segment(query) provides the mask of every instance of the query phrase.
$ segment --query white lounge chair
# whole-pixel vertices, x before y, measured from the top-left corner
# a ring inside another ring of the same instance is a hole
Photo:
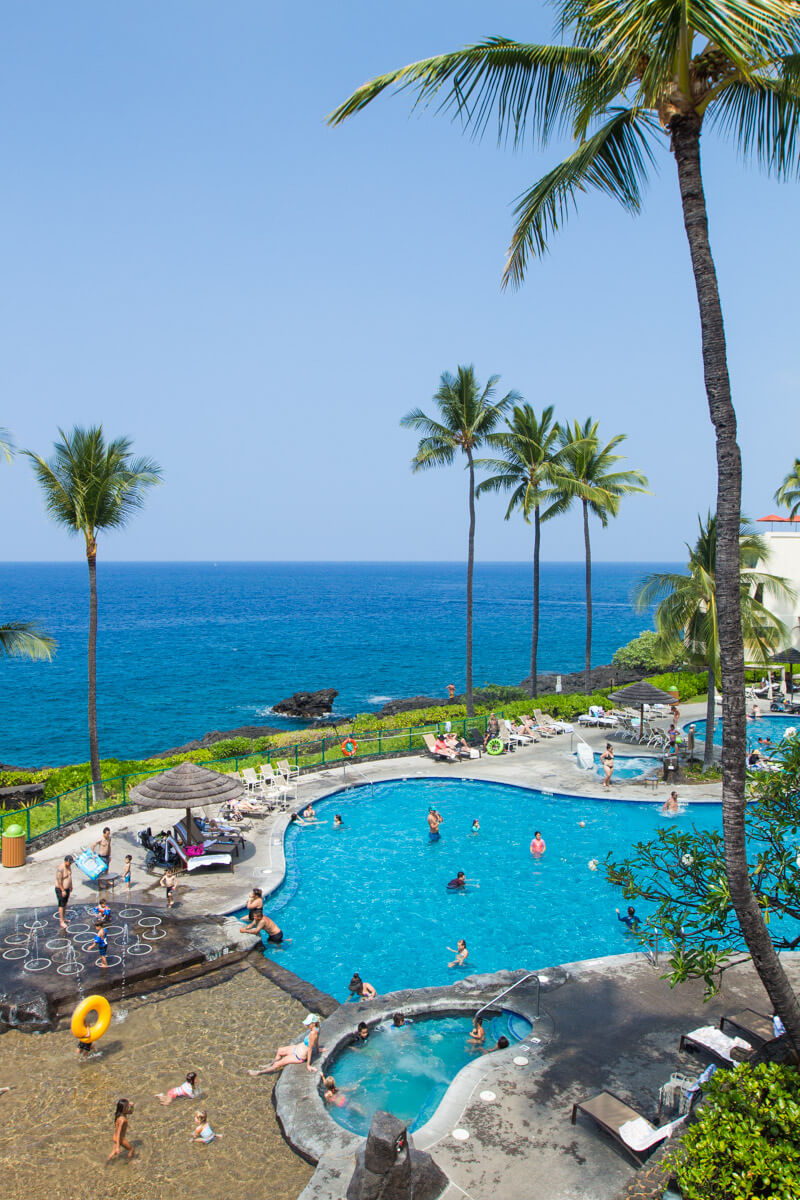
[[[502,731],[502,725],[505,724],[505,735],[502,740],[507,740],[509,745],[528,745],[533,743],[534,739],[532,735],[526,732],[520,733],[513,729],[511,721],[504,718],[501,724],[501,736],[503,736]]]
[[[247,788],[248,793],[254,793],[260,796],[262,793],[262,784],[258,777],[254,768],[244,768],[239,772],[242,779]]]
[[[745,1058],[752,1052],[753,1048],[751,1044],[741,1037],[730,1037],[714,1026],[704,1026],[683,1035],[680,1040],[679,1051],[687,1048],[703,1051],[725,1065],[730,1065],[741,1060],[740,1056],[734,1057],[733,1051],[740,1051]]]
[[[228,853],[220,853],[193,855],[188,855],[172,836],[166,838],[165,844],[174,851],[187,871],[191,872],[202,867],[221,866],[226,866],[233,872],[233,856]]]
[[[574,733],[574,727],[571,723],[563,721],[553,717],[549,713],[544,713],[539,709],[534,709],[534,715],[539,726],[547,725],[558,734],[563,733]]]

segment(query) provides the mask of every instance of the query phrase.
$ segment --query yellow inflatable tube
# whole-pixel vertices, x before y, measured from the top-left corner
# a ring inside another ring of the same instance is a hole
[[[92,1044],[105,1034],[111,1021],[111,1007],[106,998],[100,995],[91,995],[85,999],[76,1007],[71,1020],[71,1032],[79,1041]],[[86,1024],[86,1017],[92,1012],[96,1014],[96,1019],[91,1026]]]

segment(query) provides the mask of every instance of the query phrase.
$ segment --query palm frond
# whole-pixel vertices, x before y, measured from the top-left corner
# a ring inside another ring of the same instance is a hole
[[[438,112],[452,112],[478,137],[483,135],[494,111],[497,117],[499,142],[510,140],[516,145],[522,141],[530,124],[538,141],[542,145],[553,131],[563,127],[568,113],[568,96],[583,75],[591,71],[598,59],[593,49],[581,46],[523,44],[501,37],[492,37],[483,42],[449,53],[416,62],[377,77],[361,86],[327,118],[330,124],[337,125],[364,108],[387,89],[416,91],[415,106],[439,98]]]
[[[11,435],[7,429],[0,427],[0,457],[4,458],[9,463],[15,451],[15,447]]]
[[[748,81],[734,80],[728,83],[709,107],[707,121],[732,139],[744,159],[754,156],[763,169],[780,177],[786,177],[800,169],[800,86],[794,79],[791,84],[785,79],[754,78]]]
[[[55,639],[44,632],[33,622],[11,622],[0,625],[0,652],[8,656],[24,657],[34,660],[50,660],[57,644]]]
[[[796,458],[793,467],[785,478],[775,494],[776,501],[790,510],[790,516],[795,517],[800,513],[800,458]]]
[[[606,123],[562,162],[519,198],[514,210],[516,223],[503,276],[503,285],[519,286],[523,282],[528,258],[545,253],[550,236],[558,230],[576,206],[578,193],[593,188],[615,199],[630,213],[639,213],[642,189],[646,181],[646,167],[654,161],[646,136],[652,120],[639,109],[616,109]]]

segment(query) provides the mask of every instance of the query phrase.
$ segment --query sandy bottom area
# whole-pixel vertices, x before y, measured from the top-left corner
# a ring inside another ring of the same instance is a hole
[[[93,1194],[110,1200],[164,1200],[193,1195],[248,1200],[269,1193],[271,1200],[294,1200],[310,1178],[312,1169],[292,1152],[281,1137],[270,1100],[274,1077],[249,1078],[246,1068],[268,1061],[276,1045],[301,1037],[304,1009],[249,967],[225,981],[214,984],[214,977],[195,990],[130,1001],[124,1021],[113,1021],[94,1058],[78,1062],[75,1041],[68,1029],[46,1034],[8,1032],[0,1036],[0,1086],[11,1085],[12,1091],[0,1097],[0,1176],[4,1200],[47,1196],[49,1200],[72,1200]],[[135,1102],[129,1135],[137,1153],[131,1163],[119,1159],[104,1165],[112,1146],[114,1108],[121,1096]],[[196,1101],[183,1099],[163,1108],[153,1094],[181,1083],[189,1070],[197,1071],[201,1097]],[[211,1126],[222,1136],[210,1145],[190,1143],[195,1109],[206,1108]]]

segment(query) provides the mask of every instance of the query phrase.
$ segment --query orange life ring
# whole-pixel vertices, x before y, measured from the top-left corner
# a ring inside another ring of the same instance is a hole
[[[341,749],[344,756],[349,758],[355,755],[357,748],[357,742],[352,738],[348,737],[341,742]]]

